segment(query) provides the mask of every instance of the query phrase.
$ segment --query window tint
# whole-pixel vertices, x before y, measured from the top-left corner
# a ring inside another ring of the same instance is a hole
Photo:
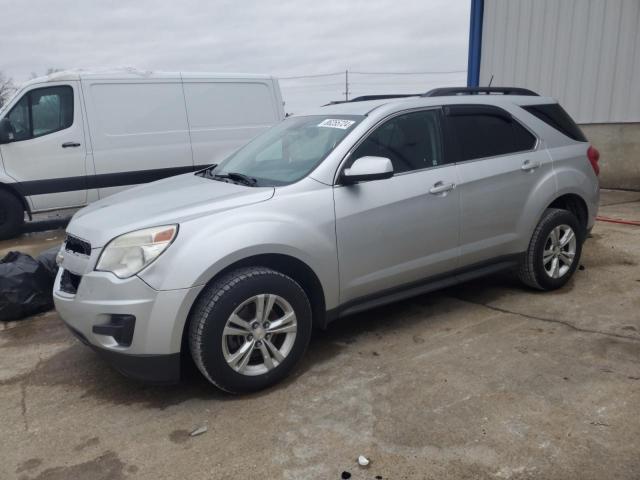
[[[421,169],[436,166],[443,163],[440,128],[440,110],[428,110],[427,111],[413,112],[395,117],[380,126],[364,140],[351,156],[352,161],[365,156],[377,156],[389,158],[393,165],[395,173]]]
[[[586,142],[587,140],[583,133],[566,111],[558,104],[545,104],[541,105],[537,105],[523,106],[522,108],[535,116],[557,130],[576,141]]]
[[[453,146],[458,153],[458,162],[472,159],[496,156],[530,150],[535,146],[536,138],[520,124],[514,120],[505,112],[496,108],[496,114],[492,113],[485,108],[486,112],[473,113],[473,108],[468,108],[461,114],[453,114],[446,117],[453,140]]]
[[[68,128],[73,124],[73,91],[71,87],[65,86],[59,86],[36,89],[31,91],[24,95],[7,116],[10,122],[14,137],[14,141],[24,140],[44,135]]]

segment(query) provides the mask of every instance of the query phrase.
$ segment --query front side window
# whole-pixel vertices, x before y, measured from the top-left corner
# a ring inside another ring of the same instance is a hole
[[[375,130],[359,145],[350,158],[350,163],[363,156],[376,156],[388,158],[391,160],[395,173],[399,173],[427,168],[439,165],[443,163],[440,127],[440,110],[426,110],[403,114],[390,119]]]
[[[293,183],[308,175],[353,129],[365,117],[353,115],[323,116],[310,116],[290,117],[262,134],[223,162],[210,172],[213,177],[219,178],[230,175],[239,174],[255,180],[257,186],[278,186]]]
[[[494,107],[479,107],[478,112],[474,113],[474,107],[460,106],[456,112],[456,107],[451,107],[452,114],[447,117],[448,126],[453,137],[458,156],[458,161],[463,161],[480,158],[490,157],[526,151],[533,149],[537,140],[531,133],[505,112]]]
[[[73,89],[68,86],[56,86],[36,89],[26,93],[7,115],[14,141],[24,140],[41,136],[68,128],[73,124]]]
[[[24,140],[31,137],[31,131],[29,113],[29,97],[27,93],[13,108],[6,117],[9,121],[10,130],[10,139],[16,141]]]

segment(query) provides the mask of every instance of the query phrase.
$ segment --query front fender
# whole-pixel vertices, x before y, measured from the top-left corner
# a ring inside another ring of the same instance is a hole
[[[206,284],[222,270],[238,261],[261,254],[278,254],[291,256],[305,263],[316,275],[322,284],[327,308],[336,306],[339,298],[338,271],[332,192],[329,187],[326,191],[305,192],[302,196],[313,195],[314,215],[309,215],[308,198],[279,197],[264,203],[210,217],[201,218],[181,224],[178,237],[162,256],[139,275],[144,281],[157,290],[181,289]]]
[[[15,187],[16,183],[15,180],[2,172],[0,172],[0,188],[4,189],[10,192],[16,196],[21,202],[25,210],[31,219],[32,206],[28,198],[22,195]]]

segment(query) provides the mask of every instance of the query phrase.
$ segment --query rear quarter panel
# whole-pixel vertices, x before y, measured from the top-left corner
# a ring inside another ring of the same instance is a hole
[[[553,161],[556,181],[558,186],[556,198],[566,194],[577,194],[585,200],[588,210],[588,229],[593,226],[598,211],[599,201],[599,184],[598,179],[587,157],[588,143],[583,142],[548,149]]]

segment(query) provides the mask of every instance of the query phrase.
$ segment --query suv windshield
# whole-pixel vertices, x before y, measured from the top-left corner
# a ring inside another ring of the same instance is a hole
[[[248,177],[259,186],[278,186],[293,183],[301,179],[311,172],[346,136],[364,117],[351,115],[334,115],[330,116],[309,116],[291,117],[265,132],[225,160],[209,173],[212,177],[236,179],[242,176]]]

